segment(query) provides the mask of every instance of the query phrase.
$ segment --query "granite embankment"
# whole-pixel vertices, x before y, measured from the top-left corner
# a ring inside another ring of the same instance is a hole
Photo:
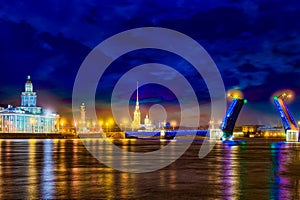
[[[88,138],[101,138],[103,137],[102,134],[96,133],[87,133],[76,135],[78,134],[64,133],[65,134],[57,133],[0,133],[0,139],[69,139]],[[105,137],[113,139],[124,139],[125,137],[125,133],[123,132],[108,132],[110,133],[105,133]]]
[[[73,134],[69,134],[51,133],[15,133],[0,133],[0,139],[73,139],[78,138],[78,136]]]

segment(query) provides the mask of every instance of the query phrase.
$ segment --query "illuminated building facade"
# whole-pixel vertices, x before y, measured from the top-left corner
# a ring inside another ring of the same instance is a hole
[[[256,132],[255,137],[266,137],[264,138],[273,137],[285,137],[285,133],[282,127],[265,126],[260,126],[262,127],[257,128],[257,134]]]
[[[21,106],[17,107],[13,107],[9,104],[7,108],[0,109],[0,132],[7,133],[52,133],[56,131],[56,123],[59,117],[60,116],[47,110],[37,106],[36,103],[37,97],[36,92],[33,91],[33,85],[30,76],[28,76],[25,85],[25,91],[21,95]]]
[[[261,125],[244,125],[240,128],[242,129],[241,131],[243,132],[244,136],[249,137],[249,136],[257,133],[258,129],[260,126]]]

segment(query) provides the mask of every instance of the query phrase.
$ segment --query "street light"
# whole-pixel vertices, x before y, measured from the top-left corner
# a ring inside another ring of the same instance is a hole
[[[174,130],[176,125],[176,121],[172,121],[171,124],[173,130]]]
[[[102,129],[103,121],[101,120],[99,120],[99,131],[100,133]]]
[[[113,119],[109,119],[109,123],[108,121],[109,125],[110,133],[112,130],[111,129],[111,125],[113,125],[114,121],[113,123]]]
[[[8,119],[6,122],[6,129],[9,134],[10,132],[10,127],[9,129],[10,125],[10,121]]]
[[[60,120],[61,130],[62,134],[64,131],[63,129],[64,123],[65,122],[64,119],[62,119]]]
[[[110,123],[106,122],[106,132],[108,132],[108,124]]]
[[[291,90],[285,90],[283,93],[282,91],[280,95],[275,95],[274,99],[275,98],[277,98],[277,99],[281,97],[282,98],[285,100],[287,100],[292,101],[294,97],[295,96],[293,91]]]
[[[243,99],[243,93],[239,90],[236,89],[232,89],[227,92],[227,97],[229,97],[231,99]]]
[[[74,134],[78,133],[77,132],[77,123],[74,119],[74,123],[75,133]],[[73,133],[73,130],[72,131]]]
[[[125,119],[123,120],[124,128],[125,133],[126,132],[126,128],[128,121],[129,120]]]

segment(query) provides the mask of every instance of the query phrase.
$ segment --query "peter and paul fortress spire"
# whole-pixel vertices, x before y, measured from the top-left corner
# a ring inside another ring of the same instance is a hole
[[[138,129],[140,128],[141,120],[141,114],[139,108],[139,100],[138,85],[138,81],[137,84],[137,89],[136,104],[134,113],[132,125],[132,129]]]

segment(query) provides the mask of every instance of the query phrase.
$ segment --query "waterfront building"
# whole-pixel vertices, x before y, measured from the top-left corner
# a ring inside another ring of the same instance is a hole
[[[37,106],[37,94],[33,90],[33,86],[30,75],[28,76],[25,84],[25,91],[21,93],[21,105],[18,107],[14,107],[9,105],[5,108],[0,109],[0,132],[7,133],[53,133],[57,131],[57,127],[58,123],[59,115],[55,114],[48,110],[41,107]]]
[[[283,127],[264,126],[260,126],[262,127],[257,128],[257,134],[256,132],[255,137],[263,137],[267,138],[270,137],[285,137],[285,132],[283,128]]]
[[[248,137],[257,133],[259,127],[261,127],[261,125],[244,125],[240,127],[238,127],[236,128],[240,130],[239,131],[235,130],[235,132],[243,132],[244,136]]]

